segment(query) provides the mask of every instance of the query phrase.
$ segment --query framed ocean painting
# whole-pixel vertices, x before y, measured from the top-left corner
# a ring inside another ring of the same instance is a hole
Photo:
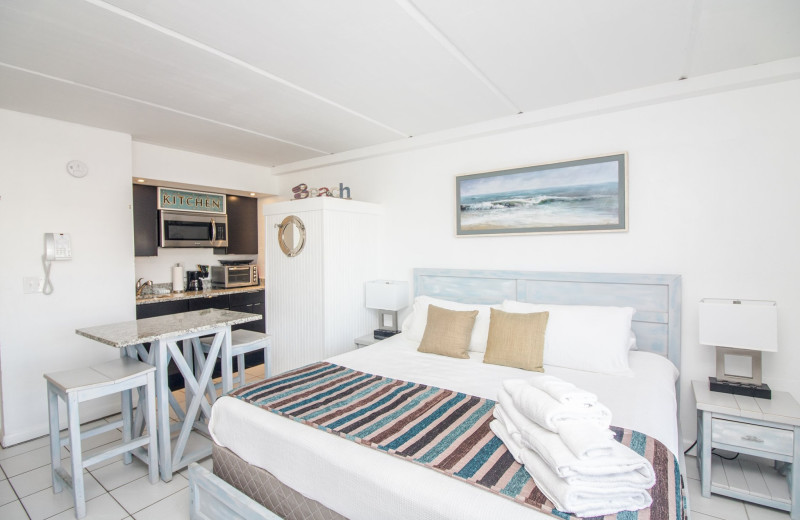
[[[608,231],[627,231],[627,154],[611,155],[497,171],[456,176],[457,236]]]

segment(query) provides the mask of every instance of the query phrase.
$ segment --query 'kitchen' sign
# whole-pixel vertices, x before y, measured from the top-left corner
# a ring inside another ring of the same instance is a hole
[[[226,214],[226,199],[224,194],[217,194],[201,192],[181,190],[158,187],[158,209],[163,210],[176,210],[213,213]]]

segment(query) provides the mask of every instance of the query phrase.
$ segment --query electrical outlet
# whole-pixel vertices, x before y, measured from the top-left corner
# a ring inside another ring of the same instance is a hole
[[[26,294],[30,294],[41,293],[43,289],[44,282],[43,278],[35,277],[23,277],[23,292]]]

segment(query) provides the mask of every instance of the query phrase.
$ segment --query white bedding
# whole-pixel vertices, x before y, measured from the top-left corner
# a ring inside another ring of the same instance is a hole
[[[222,397],[213,406],[209,430],[214,440],[249,463],[267,470],[293,489],[354,520],[379,518],[416,519],[552,518],[500,496],[423,467],[263,410],[231,397]],[[659,440],[674,453],[678,453],[679,438],[676,417],[675,381],[678,371],[667,359],[654,354],[632,351],[628,360],[634,376],[616,376],[545,366],[546,373],[562,378],[596,394],[613,412],[613,425],[637,430]],[[483,353],[471,353],[469,361],[416,352],[418,343],[406,340],[401,334],[369,346],[327,360],[360,371],[452,389],[495,400],[502,379],[526,377],[527,371],[482,363]]]

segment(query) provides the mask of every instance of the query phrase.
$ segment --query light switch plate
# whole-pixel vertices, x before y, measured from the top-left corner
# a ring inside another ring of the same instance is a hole
[[[44,281],[43,278],[35,277],[23,277],[23,292],[26,294],[30,294],[41,293],[43,289],[43,285]]]

